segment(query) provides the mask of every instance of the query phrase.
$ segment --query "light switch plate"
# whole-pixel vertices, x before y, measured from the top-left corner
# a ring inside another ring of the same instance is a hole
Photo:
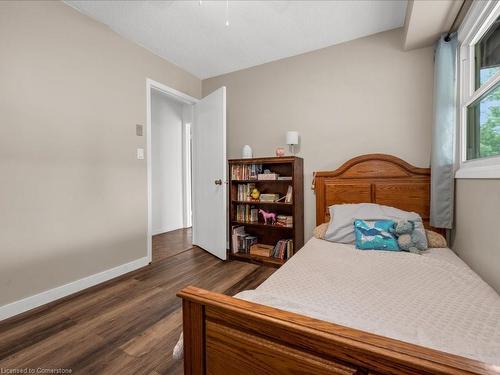
[[[143,136],[143,125],[140,124],[136,124],[136,135],[139,136]]]
[[[144,158],[144,149],[142,148],[137,148],[137,159],[139,160],[143,160]]]

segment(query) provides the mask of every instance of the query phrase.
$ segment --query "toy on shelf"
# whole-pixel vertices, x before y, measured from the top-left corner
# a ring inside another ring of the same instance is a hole
[[[257,200],[259,200],[260,195],[260,191],[258,189],[254,188],[251,193],[250,196],[251,194],[252,199]]]
[[[271,212],[266,211],[262,209],[260,209],[259,212],[263,217],[264,219],[264,223],[267,224],[275,224],[276,222],[276,214]]]

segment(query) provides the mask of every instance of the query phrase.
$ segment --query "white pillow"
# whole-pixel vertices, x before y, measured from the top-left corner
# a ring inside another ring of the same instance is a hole
[[[425,239],[425,229],[423,225],[421,217],[417,213],[404,211],[393,207],[370,203],[362,203],[360,204],[347,204],[333,205],[329,207],[331,219],[327,230],[324,239],[333,242],[351,244],[355,244],[355,233],[353,224],[356,219],[369,220],[379,220],[383,219],[396,220],[410,220],[415,222],[415,230],[421,231]]]

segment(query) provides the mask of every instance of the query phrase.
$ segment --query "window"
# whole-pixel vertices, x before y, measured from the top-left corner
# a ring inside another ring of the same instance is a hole
[[[475,45],[475,72],[476,90],[500,70],[500,18],[499,16],[490,28]]]
[[[458,37],[460,44],[460,62],[459,66],[460,76],[460,111],[461,133],[460,151],[461,163],[460,169],[457,173],[457,177],[463,177],[462,169],[467,169],[467,177],[474,177],[471,168],[480,168],[484,178],[484,166],[493,167],[498,176],[490,176],[486,172],[486,176],[500,178],[500,2],[494,1],[486,1],[484,2],[474,2],[465,19],[459,31]]]
[[[495,156],[500,154],[500,84],[496,86],[467,107],[467,115],[466,119],[467,125],[467,131],[466,135],[467,143],[467,160]]]

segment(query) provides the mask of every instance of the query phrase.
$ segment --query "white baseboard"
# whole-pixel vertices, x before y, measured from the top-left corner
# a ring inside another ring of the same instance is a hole
[[[91,287],[127,273],[147,265],[149,261],[148,257],[144,257],[116,267],[75,281],[37,294],[8,304],[0,307],[0,321],[54,301],[85,289]]]
[[[182,226],[178,226],[180,227],[172,227],[174,228],[167,227],[151,231],[153,236],[166,233],[169,232],[185,228]]]

